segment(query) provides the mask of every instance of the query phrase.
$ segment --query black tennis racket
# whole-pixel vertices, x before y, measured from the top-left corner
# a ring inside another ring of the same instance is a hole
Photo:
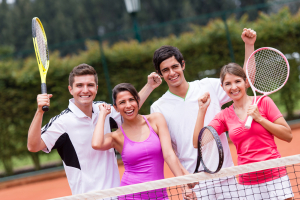
[[[214,128],[210,126],[206,126],[201,129],[198,138],[198,154],[196,167],[194,173],[202,172],[204,171],[211,174],[216,173],[221,169],[224,161],[224,154],[222,145],[221,141],[217,132]],[[204,169],[199,171],[200,163],[201,161],[203,168]]]

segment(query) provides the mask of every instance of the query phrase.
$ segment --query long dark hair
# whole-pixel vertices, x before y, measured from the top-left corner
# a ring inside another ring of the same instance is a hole
[[[112,92],[113,102],[113,103],[116,107],[116,100],[118,93],[125,91],[126,91],[130,92],[131,96],[132,94],[133,96],[136,101],[138,105],[139,108],[139,102],[140,98],[138,94],[138,93],[133,85],[129,83],[121,83],[117,85],[113,88]]]

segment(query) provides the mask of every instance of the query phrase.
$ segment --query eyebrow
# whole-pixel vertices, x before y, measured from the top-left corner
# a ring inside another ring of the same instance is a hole
[[[120,101],[117,102],[119,103],[124,102],[124,100],[120,100]]]
[[[170,67],[176,66],[179,66],[179,64],[174,64]],[[166,67],[161,70],[161,71],[168,68],[169,67]]]

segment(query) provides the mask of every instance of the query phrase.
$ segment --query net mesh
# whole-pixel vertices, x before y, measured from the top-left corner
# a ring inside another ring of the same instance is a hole
[[[256,52],[249,60],[247,69],[249,78],[249,80],[256,89],[261,93],[271,92],[281,87],[285,82],[288,76],[288,71],[289,69],[285,60],[279,53],[273,50],[269,49],[264,49]]]
[[[147,199],[182,199],[187,196],[196,195],[192,199],[243,199],[250,200],[269,199],[273,200],[290,198],[295,199],[300,199],[300,154],[288,157],[254,163],[222,169],[217,174],[199,173],[178,177],[155,181],[126,186],[94,192],[58,198],[56,198],[62,200],[73,199]],[[192,191],[187,188],[187,184],[198,182]]]
[[[40,56],[41,61],[45,69],[47,68],[47,45],[46,40],[44,36],[42,28],[38,22],[36,22],[36,37],[38,48],[38,49]]]
[[[205,162],[204,164],[210,171],[214,172],[217,170],[220,160],[219,161],[219,156],[218,147],[212,133],[211,133],[209,129],[205,129],[203,132],[199,141],[201,141],[200,144],[200,149],[202,156],[203,161]],[[217,155],[215,156],[210,156],[212,155]],[[202,167],[199,169],[202,170]]]

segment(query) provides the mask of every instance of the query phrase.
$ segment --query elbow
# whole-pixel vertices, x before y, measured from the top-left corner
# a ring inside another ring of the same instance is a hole
[[[290,133],[290,134],[286,141],[289,143],[292,141],[293,137],[292,133]]]
[[[35,148],[31,145],[27,144],[27,148],[29,152],[34,152],[32,153],[37,152],[39,151],[39,150]]]
[[[92,141],[92,145],[91,143],[93,149],[98,150],[102,147],[101,146],[99,143],[95,142]]]
[[[193,146],[196,150],[198,148],[198,144],[197,141],[193,141]]]

